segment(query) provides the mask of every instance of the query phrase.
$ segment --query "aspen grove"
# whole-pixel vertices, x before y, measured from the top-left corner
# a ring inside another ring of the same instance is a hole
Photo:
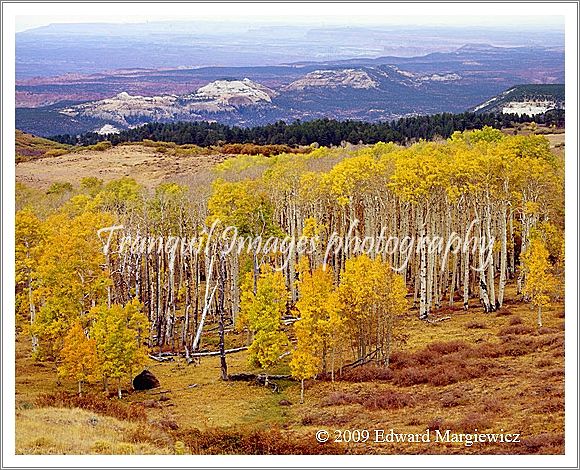
[[[181,355],[191,364],[199,360],[208,331],[218,331],[223,379],[228,379],[225,338],[229,330],[244,331],[242,348],[249,347],[249,360],[266,371],[278,362],[289,361],[291,375],[302,382],[325,373],[332,379],[346,367],[373,362],[387,367],[397,339],[412,316],[425,320],[426,329],[440,307],[459,307],[466,310],[480,304],[487,313],[500,309],[506,298],[506,284],[513,283],[520,297],[531,303],[541,325],[541,309],[560,294],[555,281],[563,262],[563,160],[551,152],[547,139],[538,135],[512,136],[488,127],[481,130],[454,133],[449,139],[402,146],[390,143],[340,148],[315,148],[304,154],[242,155],[217,165],[214,173],[181,184],[165,183],[151,190],[128,178],[108,182],[86,177],[73,192],[58,188],[42,199],[23,187],[18,187],[16,225],[17,326],[31,335],[35,354],[57,360],[59,371],[81,384],[87,381],[128,380],[144,362],[145,352]],[[264,253],[249,245],[256,239],[313,239],[322,249],[299,253],[278,246]],[[369,243],[386,236],[415,242],[410,250],[378,250]],[[177,240],[197,234],[198,251],[169,249]],[[225,227],[235,227],[239,240],[248,241],[241,249],[224,251],[229,240]],[[438,250],[427,247],[436,236],[445,241]],[[367,242],[365,253],[348,240]]]

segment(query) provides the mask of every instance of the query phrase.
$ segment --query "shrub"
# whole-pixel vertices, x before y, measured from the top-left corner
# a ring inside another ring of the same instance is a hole
[[[509,316],[513,314],[512,311],[506,308],[502,308],[496,311],[496,317],[505,316]]]
[[[119,455],[131,455],[135,454],[135,446],[131,444],[127,443],[121,443],[116,446],[114,454]]]
[[[102,440],[98,440],[93,443],[93,444],[91,448],[92,452],[96,453],[97,454],[112,454],[113,452],[112,445],[110,442]]]
[[[108,141],[103,141],[87,147],[88,150],[101,151],[105,151],[111,148],[112,148],[112,143]]]
[[[386,367],[381,367],[374,365],[366,365],[347,370],[340,376],[340,380],[352,382],[386,381],[391,380],[393,376],[392,370]]]
[[[69,153],[69,151],[65,149],[51,149],[53,150],[49,150],[43,155],[46,157],[56,157]]]
[[[471,432],[480,431],[488,428],[491,424],[489,420],[486,416],[476,412],[470,412],[456,423],[453,428],[459,431],[466,432]]]
[[[534,411],[541,414],[548,414],[555,413],[560,411],[564,411],[564,401],[562,396],[552,396],[543,397],[540,405],[536,407]]]
[[[71,183],[67,182],[56,182],[51,185],[47,191],[47,194],[55,194],[60,195],[68,192],[72,192],[73,191],[73,187]]]
[[[500,336],[513,335],[524,335],[534,333],[535,329],[531,326],[520,324],[515,324],[515,325],[507,327],[501,329],[499,333]]]
[[[441,357],[460,352],[465,355],[472,347],[464,341],[457,340],[446,342],[436,342],[428,344],[425,348],[415,352],[400,351],[392,353],[390,364],[393,369],[416,368],[422,365],[434,364],[440,361]]]
[[[228,429],[209,429],[205,430],[191,429],[179,433],[178,438],[190,449],[192,454],[204,455],[213,454],[256,455],[305,455],[328,454],[344,454],[344,448],[335,443],[329,442],[322,444],[317,443],[315,439],[304,439],[290,432],[282,432],[276,428],[266,430]]]
[[[501,344],[486,342],[482,344],[477,348],[473,349],[470,353],[470,357],[479,358],[496,358],[502,356],[504,351]]]
[[[426,383],[429,381],[428,371],[424,369],[417,367],[409,367],[404,369],[395,371],[393,378],[393,383],[403,386],[408,386],[421,384]]]
[[[553,368],[541,372],[540,376],[543,380],[547,380],[551,378],[558,377],[563,377],[565,372],[563,368]]]
[[[443,386],[452,384],[469,378],[469,375],[464,367],[456,363],[450,363],[446,365],[444,364],[435,367],[429,376],[429,384],[436,386]]]
[[[558,333],[559,330],[556,328],[543,327],[539,328],[537,332],[541,335],[552,334]]]
[[[533,343],[530,343],[522,341],[516,341],[510,340],[502,345],[502,355],[515,357],[524,355],[528,354],[534,350]],[[510,337],[507,338],[510,339]]]
[[[390,390],[386,390],[376,394],[372,394],[365,399],[362,404],[365,408],[372,409],[390,409],[388,410],[403,408],[414,404],[414,399],[413,395],[407,393]]]
[[[434,417],[427,425],[427,429],[431,431],[442,430],[445,426],[445,420],[441,417]]]
[[[474,320],[467,323],[466,326],[467,329],[487,329],[487,325],[483,323]]]
[[[459,391],[453,390],[449,390],[441,395],[440,402],[443,407],[448,408],[455,407],[461,405],[465,402],[465,398],[463,396]]]
[[[393,369],[399,369],[418,366],[419,362],[416,354],[411,353],[407,351],[396,351],[391,354],[390,364]]]
[[[314,424],[314,422],[315,420],[313,415],[311,414],[306,414],[308,415],[304,415],[301,420],[301,424],[304,426],[308,426]]]
[[[521,438],[521,446],[530,453],[537,452],[541,450],[547,453],[563,453],[564,439],[563,434],[557,433],[543,433],[538,435]]]
[[[182,441],[176,441],[174,445],[174,451],[176,455],[183,455],[187,453],[187,449],[185,445]]]
[[[536,342],[539,347],[549,347],[549,349],[554,349],[564,345],[564,336],[557,334],[553,335],[541,335],[537,337]]]
[[[550,366],[554,364],[553,358],[547,357],[542,357],[537,361],[536,365],[538,368],[542,368]]]
[[[509,321],[509,325],[518,325],[523,323],[522,319],[518,316],[513,316]]]
[[[481,405],[481,409],[485,412],[498,413],[504,411],[505,407],[502,401],[497,397],[491,397],[487,396],[482,398],[480,403]]]
[[[438,342],[430,343],[425,349],[430,352],[434,355],[445,355],[467,349],[471,348],[465,341],[455,340],[456,341],[442,342]]]
[[[356,394],[345,392],[340,391],[336,391],[331,393],[322,401],[321,406],[331,406],[346,405],[355,403],[359,403],[359,398]]]

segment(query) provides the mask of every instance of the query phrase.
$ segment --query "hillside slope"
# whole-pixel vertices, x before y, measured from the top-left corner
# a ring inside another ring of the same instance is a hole
[[[200,155],[184,157],[164,154],[158,148],[142,145],[122,145],[103,150],[82,150],[39,160],[21,162],[16,167],[16,181],[38,189],[48,189],[53,183],[62,182],[70,182],[77,183],[84,177],[95,176],[105,181],[127,177],[133,178],[139,183],[149,187],[153,187],[168,180],[186,183],[196,180],[199,176],[204,177],[211,168],[218,162],[222,161],[227,157],[220,155]]]
[[[70,146],[32,135],[17,129],[15,133],[15,146],[16,162],[22,162],[47,157],[52,157],[62,155],[68,152],[72,148]]]
[[[525,114],[532,115],[541,114],[553,109],[564,109],[565,105],[565,88],[564,84],[529,84],[525,85],[518,85],[511,88],[472,108],[472,111],[480,113],[497,112],[508,114],[516,114],[520,115]]]

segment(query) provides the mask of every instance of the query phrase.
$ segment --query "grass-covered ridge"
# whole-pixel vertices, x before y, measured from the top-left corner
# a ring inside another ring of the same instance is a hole
[[[69,152],[73,148],[69,145],[58,143],[54,141],[16,130],[15,137],[15,143],[16,163],[47,157],[51,157],[63,155]]]

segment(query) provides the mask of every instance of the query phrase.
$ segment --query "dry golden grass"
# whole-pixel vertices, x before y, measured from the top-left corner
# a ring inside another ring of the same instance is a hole
[[[143,423],[135,423],[95,414],[85,410],[60,408],[39,408],[35,409],[17,409],[16,414],[17,427],[16,440],[16,454],[164,454],[173,453],[172,440],[165,436],[166,446],[154,444],[150,442],[134,442],[130,437],[137,431],[142,432]],[[163,444],[163,437],[159,436],[159,444]]]
[[[226,157],[222,155],[204,155],[188,156],[168,155],[158,152],[156,148],[139,145],[117,146],[103,151],[89,150],[83,150],[34,161],[26,161],[19,163],[16,167],[16,181],[36,188],[45,189],[55,182],[79,182],[82,178],[91,176],[100,178],[107,181],[124,177],[130,177],[147,187],[154,187],[163,182],[189,180],[213,167],[217,163],[223,161]]]
[[[256,441],[256,452],[303,453],[337,452],[337,446],[316,444],[314,434],[317,429],[394,429],[398,432],[424,432],[426,428],[439,426],[456,431],[510,432],[521,433],[521,444],[474,444],[471,448],[460,444],[353,444],[338,448],[341,453],[563,453],[564,411],[564,325],[563,304],[557,304],[544,313],[544,328],[539,331],[535,325],[535,315],[528,304],[508,300],[502,311],[485,315],[479,306],[468,311],[443,309],[435,313],[439,316],[451,316],[451,320],[430,324],[417,320],[415,310],[399,321],[406,338],[397,345],[391,372],[381,372],[381,380],[358,382],[317,380],[308,382],[304,404],[299,404],[300,386],[295,382],[282,380],[279,394],[263,387],[242,382],[222,382],[219,378],[219,357],[203,358],[199,365],[186,365],[182,358],[170,363],[149,362],[149,368],[159,378],[163,392],[133,392],[124,401],[145,404],[150,429],[133,435],[133,441],[173,451],[177,442],[187,442],[185,452],[212,453],[247,453],[249,443]],[[42,409],[21,409],[35,407],[39,395],[64,390],[75,391],[74,383],[57,384],[52,366],[33,363],[28,354],[28,343],[21,339],[17,346],[17,436],[21,452],[35,451],[31,443],[37,436],[30,429],[33,422],[42,423]],[[58,428],[59,410],[46,409],[55,419],[42,432],[55,441],[44,448],[72,452],[65,439],[61,444],[58,432],[46,432],[47,428]],[[228,355],[229,373],[250,372],[246,352]],[[87,439],[92,443],[101,440],[117,445],[116,437],[98,435],[98,430],[86,427]],[[161,445],[154,440],[154,429],[162,429],[174,442]],[[416,375],[403,381],[399,378],[411,370],[427,378],[425,383],[416,383]],[[288,446],[277,447],[266,439],[269,434],[276,442],[282,437]],[[287,365],[283,364],[270,373],[288,373]],[[87,443],[73,452],[91,451]],[[99,387],[94,384],[92,391],[99,394]],[[511,287],[507,292],[512,299],[514,294]],[[211,439],[221,440],[212,446]],[[291,405],[280,403],[286,399]]]

